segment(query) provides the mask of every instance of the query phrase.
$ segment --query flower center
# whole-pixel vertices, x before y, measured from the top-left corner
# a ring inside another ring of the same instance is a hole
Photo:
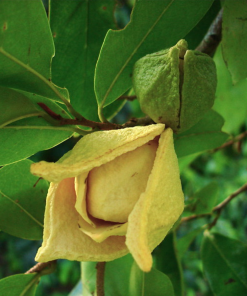
[[[91,170],[88,176],[87,207],[88,212],[94,217],[108,221],[124,223],[128,221],[128,217],[141,194],[145,191],[148,179],[152,169],[158,145],[157,140],[152,140],[146,144],[132,151],[126,153],[105,164]]]

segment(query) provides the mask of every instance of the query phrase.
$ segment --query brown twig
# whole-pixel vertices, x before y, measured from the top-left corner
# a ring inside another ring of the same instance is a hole
[[[231,140],[216,148],[212,150],[213,153],[218,151],[219,150],[224,149],[226,147],[230,146],[236,142],[238,142],[242,140],[243,138],[247,137],[247,131],[244,132],[239,135],[235,137]]]
[[[26,272],[25,273],[25,274],[36,273],[42,273],[47,274],[53,272],[54,268],[53,267],[55,266],[56,262],[55,260],[53,261],[38,263],[31,268]],[[48,267],[49,267],[48,271],[50,272],[44,272],[44,270]]]
[[[139,125],[145,125],[152,124],[153,122],[149,117],[145,117],[137,119],[135,118],[132,119],[128,122],[122,125],[117,124],[108,122],[97,122],[89,120],[85,118],[78,120],[79,119],[63,118],[61,115],[57,114],[44,104],[42,103],[38,103],[41,108],[54,120],[58,123],[56,124],[60,126],[67,125],[78,125],[90,127],[94,129],[101,130],[105,130],[120,129],[129,127],[133,127]]]
[[[227,205],[230,201],[241,193],[247,190],[247,183],[241,187],[230,195],[223,201],[215,207],[213,209],[211,213],[202,214],[198,215],[192,215],[187,217],[183,217],[181,220],[181,223],[190,221],[195,219],[211,216],[213,212],[216,212],[217,214],[216,218],[212,223],[213,227],[215,225],[223,208]]]
[[[98,262],[96,266],[97,272],[96,284],[97,286],[97,296],[103,296],[105,295],[104,290],[104,280],[105,268],[106,262]]]
[[[124,100],[133,101],[138,98],[136,97],[138,96],[134,95],[130,96],[124,95],[122,96],[121,96],[117,99],[120,100]]]
[[[126,123],[122,125],[122,128],[131,127],[133,127],[139,125],[149,125],[154,123],[150,117],[146,116],[147,117],[140,118],[136,119],[138,118],[133,118],[131,119]]]
[[[214,54],[221,40],[222,36],[222,21],[223,9],[221,9],[218,14],[217,16],[211,25],[207,33],[204,38],[196,49],[197,50],[207,54],[212,57]]]

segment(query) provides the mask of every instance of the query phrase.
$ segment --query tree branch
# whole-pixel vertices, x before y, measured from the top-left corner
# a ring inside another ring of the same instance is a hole
[[[97,289],[97,296],[103,296],[105,295],[104,290],[104,278],[105,268],[106,262],[98,262],[96,266],[97,272],[97,277],[96,281]]]
[[[124,100],[133,101],[138,98],[136,97],[138,96],[134,95],[130,96],[124,95],[122,96],[121,96],[117,99],[120,100]]]
[[[213,209],[211,213],[202,214],[198,215],[192,215],[187,217],[183,217],[181,220],[181,223],[187,222],[192,220],[205,217],[210,216],[215,212],[219,215],[216,216],[216,220],[214,220],[212,224],[215,225],[217,220],[218,220],[220,213],[222,210],[230,201],[241,193],[245,191],[247,191],[247,183],[241,187],[230,195],[223,201],[215,207]]]
[[[216,148],[212,150],[213,153],[218,151],[219,150],[223,149],[228,146],[230,146],[236,142],[240,141],[244,138],[247,137],[247,131],[246,131],[242,133],[237,136],[231,140]]]
[[[202,41],[196,49],[197,50],[207,54],[212,57],[214,54],[221,40],[222,36],[222,21],[223,9],[221,9],[218,14],[217,16],[211,25],[207,33]]]
[[[55,268],[56,264],[56,260],[53,261],[38,263],[28,270],[25,274],[36,273],[42,273],[42,275],[47,274],[49,274],[53,272]]]

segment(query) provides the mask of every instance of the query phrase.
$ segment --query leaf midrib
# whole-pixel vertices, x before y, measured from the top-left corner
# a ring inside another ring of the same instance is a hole
[[[220,250],[217,245],[215,241],[212,241],[214,240],[210,237],[208,237],[212,244],[223,260],[227,265],[233,274],[237,277],[240,282],[240,284],[241,282],[246,289],[247,287],[247,286],[238,275],[232,267],[228,262],[227,258],[224,255]]]
[[[37,224],[43,228],[44,227],[42,223],[40,222],[24,208],[18,203],[17,203],[14,201],[8,196],[1,191],[0,190],[0,194],[4,197],[9,201],[14,204],[14,205],[18,207],[30,218]]]
[[[108,96],[116,82],[126,67],[129,62],[140,47],[157,24],[159,22],[163,15],[169,8],[174,1],[175,0],[171,0],[171,1],[161,13],[157,19],[144,36],[139,43],[132,52],[129,57],[125,62],[123,66],[122,66],[117,74],[110,85],[99,107],[102,108],[103,108],[104,105]],[[128,23],[131,24],[131,23],[132,22]]]

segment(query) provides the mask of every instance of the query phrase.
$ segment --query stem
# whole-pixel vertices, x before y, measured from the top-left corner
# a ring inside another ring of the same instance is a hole
[[[223,9],[221,9],[218,14],[217,16],[211,25],[207,33],[204,38],[196,49],[197,50],[207,54],[212,57],[214,54],[221,40],[222,36],[222,21]]]
[[[136,97],[138,96],[134,95],[130,96],[126,95],[122,95],[124,96],[121,96],[117,99],[120,100],[124,100],[133,101],[138,98]]]
[[[247,136],[247,131],[246,131],[242,133],[237,136],[231,140],[216,148],[212,150],[213,153],[218,151],[219,150],[224,149],[224,148],[233,144],[236,142],[240,141]]]
[[[35,273],[35,272],[37,273],[48,274],[53,272],[56,266],[56,260],[53,261],[38,263],[31,268],[26,272],[24,273],[26,274]],[[48,269],[46,268],[49,267]]]
[[[103,296],[105,295],[104,290],[104,280],[105,268],[106,262],[98,262],[96,266],[97,272],[97,277],[96,281],[97,289],[97,296]]]
[[[216,211],[217,215],[215,219],[212,223],[211,226],[214,226],[216,223],[219,217],[222,210],[230,201],[241,193],[245,191],[247,191],[247,183],[241,187],[230,195],[223,201],[215,207],[213,209],[211,213],[202,214],[198,215],[192,215],[187,217],[183,217],[181,220],[181,223],[190,221],[195,219],[211,216],[214,211],[215,213]]]

